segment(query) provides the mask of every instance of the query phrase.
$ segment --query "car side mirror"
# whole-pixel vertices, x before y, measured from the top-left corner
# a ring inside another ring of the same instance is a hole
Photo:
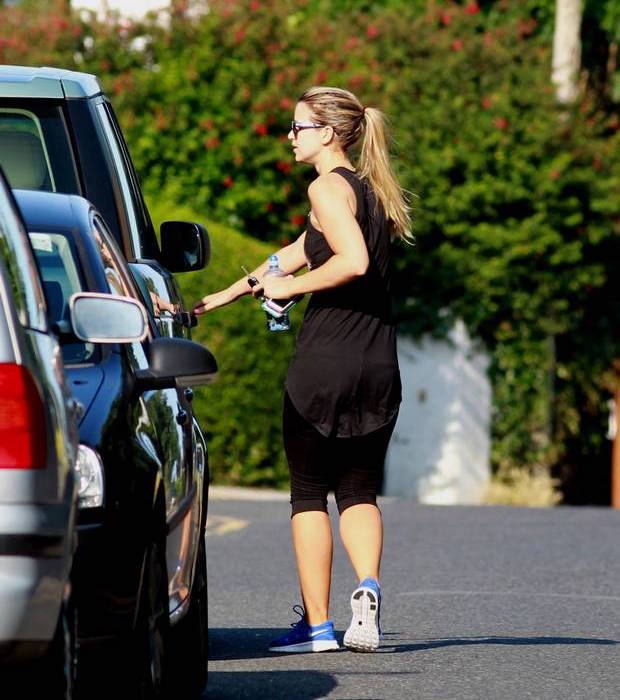
[[[160,230],[161,236],[161,263],[172,272],[184,272],[202,269],[210,262],[210,241],[206,228],[198,223],[182,221],[166,221],[161,224]]]
[[[179,386],[194,386],[208,383],[214,380],[218,370],[215,358],[207,348],[193,341],[180,338],[165,338],[161,337],[151,341],[147,350],[149,365],[148,369],[135,372],[137,386],[140,391]]]
[[[140,302],[132,298],[102,293],[85,292],[74,294],[70,297],[69,304],[71,323],[76,338],[85,342],[98,343],[127,343],[140,342],[146,337],[148,330],[148,323],[145,310]]]

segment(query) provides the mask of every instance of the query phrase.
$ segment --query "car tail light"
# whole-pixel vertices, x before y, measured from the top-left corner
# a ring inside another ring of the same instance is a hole
[[[0,363],[0,469],[36,469],[45,467],[47,454],[46,441],[46,429],[42,398],[31,374],[25,367],[16,364]]]

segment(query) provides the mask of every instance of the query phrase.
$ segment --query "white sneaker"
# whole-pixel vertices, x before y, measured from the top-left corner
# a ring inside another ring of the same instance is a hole
[[[380,591],[377,583],[374,579],[368,578],[363,580],[353,592],[351,598],[352,619],[344,637],[344,646],[354,651],[371,652],[378,648],[380,636],[379,624],[380,602]]]

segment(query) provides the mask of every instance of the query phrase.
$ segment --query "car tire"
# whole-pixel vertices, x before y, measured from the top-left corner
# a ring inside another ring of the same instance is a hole
[[[185,615],[171,630],[173,642],[171,664],[174,670],[174,689],[180,693],[178,697],[196,698],[200,697],[207,683],[208,673],[208,603],[207,570],[205,538],[203,533],[200,542],[188,611]]]
[[[137,619],[132,641],[132,665],[131,672],[133,685],[132,696],[141,700],[153,700],[165,697],[166,681],[166,674],[169,632],[169,618],[166,570],[163,557],[163,548],[158,542],[152,542],[146,549],[143,579],[138,607]]]

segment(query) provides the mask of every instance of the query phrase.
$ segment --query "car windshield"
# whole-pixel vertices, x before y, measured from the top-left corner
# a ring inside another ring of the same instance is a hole
[[[69,320],[69,300],[72,294],[86,291],[81,272],[77,255],[68,237],[60,233],[30,232],[30,238],[38,263],[47,299],[50,318],[54,321]],[[65,344],[61,347],[64,364],[80,364],[93,362],[95,358],[96,347],[93,343],[78,342]]]
[[[78,194],[80,191],[70,145],[61,107],[47,102],[32,100],[14,107],[6,100],[0,107],[0,165],[3,169],[12,188]]]

